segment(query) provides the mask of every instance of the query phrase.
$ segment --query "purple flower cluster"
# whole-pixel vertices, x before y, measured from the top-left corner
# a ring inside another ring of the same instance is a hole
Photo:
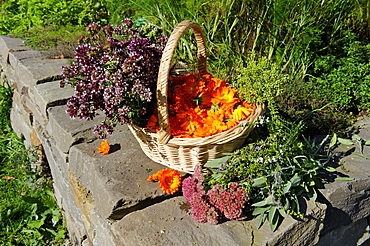
[[[222,217],[231,220],[242,220],[242,214],[245,203],[249,200],[249,197],[243,188],[236,182],[230,183],[229,188],[224,188],[219,184],[214,185],[211,190],[210,188],[206,193],[202,184],[204,180],[203,174],[202,174],[199,166],[194,170],[194,175],[183,180],[182,189],[183,195],[192,208],[191,213],[192,217],[198,222],[203,223],[207,222],[214,225],[218,223]]]
[[[100,125],[95,127],[94,131],[102,138],[106,138],[106,133],[113,133],[113,128],[117,123],[128,124],[136,124],[144,127],[153,109],[153,102],[161,56],[166,43],[167,38],[144,28],[136,27],[130,19],[124,19],[121,25],[114,27],[110,25],[101,26],[92,22],[86,29],[90,36],[82,36],[79,40],[80,44],[76,49],[75,59],[71,65],[62,67],[62,80],[59,86],[64,87],[65,83],[74,87],[75,93],[67,102],[67,113],[73,118],[92,120],[99,111],[105,112],[106,120]]]

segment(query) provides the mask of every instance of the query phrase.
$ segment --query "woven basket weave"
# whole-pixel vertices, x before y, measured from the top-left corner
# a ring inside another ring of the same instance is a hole
[[[223,153],[228,153],[242,146],[250,132],[253,128],[252,124],[240,124],[226,131],[210,136],[202,138],[171,138],[169,123],[169,118],[167,102],[168,80],[170,72],[172,59],[181,36],[191,27],[194,32],[198,49],[197,58],[198,56],[198,71],[201,74],[206,72],[206,51],[204,37],[201,29],[199,25],[193,21],[185,20],[178,24],[171,35],[164,50],[160,65],[157,83],[157,92],[158,118],[160,129],[157,133],[151,132],[147,129],[132,125],[128,126],[138,141],[145,154],[154,161],[174,169],[187,172],[193,172],[196,165],[200,164],[204,164],[208,161],[223,156]],[[256,108],[246,121],[254,123],[264,110],[264,105],[255,105]]]

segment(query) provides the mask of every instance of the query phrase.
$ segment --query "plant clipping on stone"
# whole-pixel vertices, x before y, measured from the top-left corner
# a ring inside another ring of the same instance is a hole
[[[102,141],[98,150],[98,153],[101,153],[105,155],[109,154],[110,148],[110,146],[107,140],[103,140],[105,141]]]
[[[95,126],[94,132],[99,134],[99,138],[106,138],[107,133],[111,134],[116,123],[133,124],[144,127],[153,109],[152,102],[154,98],[158,71],[163,50],[167,41],[158,28],[148,23],[144,24],[135,24],[131,19],[124,19],[121,25],[115,26],[107,25],[103,27],[94,23],[89,24],[86,29],[90,36],[83,36],[79,38],[79,45],[76,49],[75,58],[71,65],[62,67],[62,80],[59,86],[64,87],[66,83],[74,87],[75,94],[70,97],[67,103],[67,113],[73,118],[93,120],[100,111],[105,114],[106,118],[100,125]]]

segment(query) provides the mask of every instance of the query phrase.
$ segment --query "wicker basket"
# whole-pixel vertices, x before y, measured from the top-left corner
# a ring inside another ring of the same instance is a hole
[[[171,138],[167,102],[168,80],[171,66],[172,58],[180,38],[189,28],[193,29],[196,39],[198,50],[198,70],[200,74],[206,72],[206,53],[204,37],[201,29],[199,25],[193,21],[185,20],[178,24],[171,35],[164,50],[160,65],[157,83],[157,91],[158,117],[160,129],[157,133],[150,132],[149,130],[133,125],[128,126],[138,141],[145,154],[154,161],[174,169],[187,172],[193,172],[196,165],[200,164],[204,164],[208,161],[223,156],[223,153],[229,153],[242,146],[253,127],[251,124],[240,124],[226,131],[210,136],[202,138]],[[248,122],[254,122],[264,112],[264,105],[255,105],[256,109],[247,119]]]

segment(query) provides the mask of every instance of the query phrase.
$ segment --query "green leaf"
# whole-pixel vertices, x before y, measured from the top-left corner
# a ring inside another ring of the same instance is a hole
[[[266,179],[267,181],[266,177],[259,177],[252,180],[252,187],[260,188],[265,186],[266,184]]]
[[[337,170],[335,168],[331,167],[325,167],[325,171],[326,170],[329,172],[334,172]]]
[[[282,208],[278,209],[279,212],[282,217],[286,218],[287,216],[287,215],[284,208]]]
[[[364,146],[365,145],[369,146],[370,144],[370,140],[368,140],[364,142]]]
[[[263,224],[267,217],[267,215],[268,214],[264,213],[262,215],[261,213],[258,223],[257,228],[259,229]]]
[[[316,201],[317,197],[317,193],[315,188],[313,187],[309,187],[308,190],[309,188],[309,192],[307,194],[309,199],[313,201]]]
[[[56,241],[58,239],[63,239],[65,237],[66,231],[67,230],[61,229],[63,230],[58,230],[58,231],[55,237]]]
[[[290,201],[286,196],[285,201],[285,207],[284,205],[285,210],[289,210],[290,208]]]
[[[269,203],[265,200],[252,204],[252,206],[259,207],[261,207],[266,205]]]
[[[283,185],[282,189],[284,194],[288,193],[292,185],[292,184],[289,180],[287,183]]]
[[[334,134],[331,140],[329,145],[329,149],[330,149],[334,146],[335,146],[338,140],[337,136],[338,135],[334,133]]]
[[[349,139],[339,138],[338,137],[338,142],[342,143],[341,144],[348,145],[352,145],[355,143],[353,141]]]
[[[270,210],[269,211],[268,220],[270,225],[271,231],[275,231],[277,227],[279,220],[279,213],[276,213],[277,209],[276,206],[271,206]]]
[[[62,216],[59,210],[52,210],[52,222],[53,226],[57,226],[56,225],[60,220],[62,217]]]
[[[271,223],[273,219],[273,218],[275,215],[277,209],[276,206],[270,206],[269,212],[268,215],[268,219],[269,223]]]
[[[299,185],[301,181],[301,177],[297,174],[299,173],[295,173],[293,177],[290,179],[291,185],[293,187],[295,187]]]
[[[219,168],[221,164],[222,164],[228,160],[229,158],[229,156],[223,156],[225,157],[218,158],[207,162],[204,166],[204,167],[213,168]]]
[[[27,225],[32,228],[36,228],[38,229],[42,226],[44,225],[45,217],[39,220],[33,220],[28,222]]]
[[[255,216],[263,213],[270,209],[270,206],[266,206],[268,207],[258,207],[253,210],[252,215]]]
[[[267,205],[271,203],[273,198],[273,195],[269,195],[267,198],[259,202],[252,204],[252,206],[259,207],[261,207]]]
[[[355,178],[345,177],[339,177],[335,178],[335,180],[344,181],[351,181],[355,180]]]

